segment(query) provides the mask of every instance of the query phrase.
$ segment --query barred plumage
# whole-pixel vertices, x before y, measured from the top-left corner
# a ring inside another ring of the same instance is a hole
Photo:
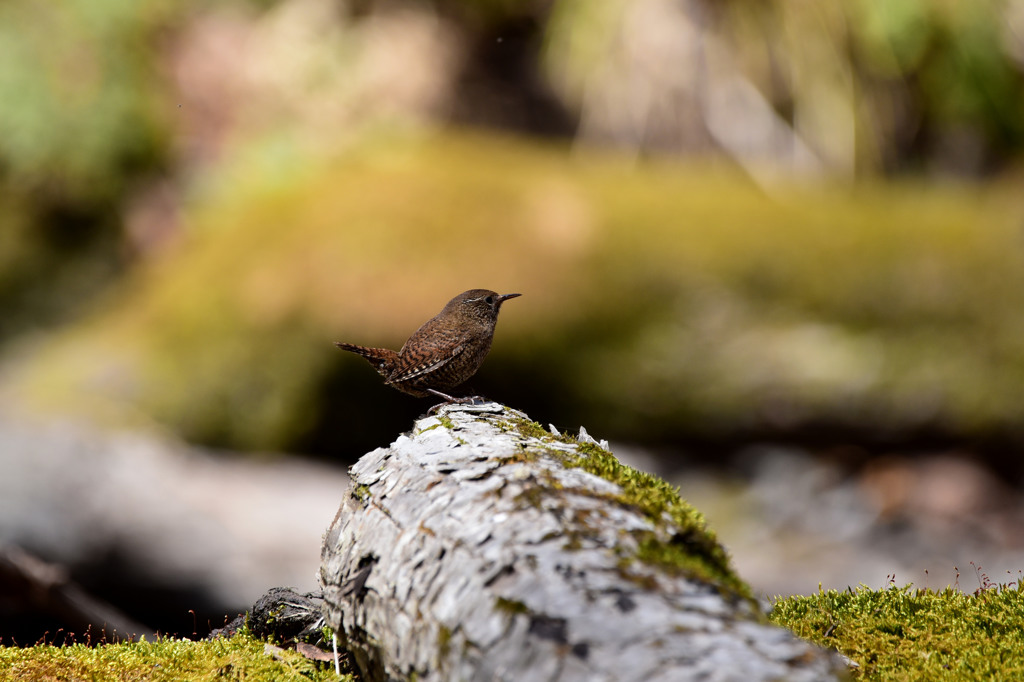
[[[447,303],[440,313],[420,327],[406,342],[399,352],[388,349],[366,347],[340,342],[335,344],[341,349],[361,355],[369,361],[385,379],[386,384],[406,393],[419,397],[435,394],[448,400],[458,400],[443,392],[457,387],[473,376],[482,364],[490,349],[499,310],[504,301],[519,296],[518,293],[501,295],[486,289],[473,289],[460,294]]]

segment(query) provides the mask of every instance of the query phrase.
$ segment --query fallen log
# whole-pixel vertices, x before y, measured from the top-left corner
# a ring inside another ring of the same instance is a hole
[[[423,418],[389,447],[369,452],[352,467],[350,489],[324,539],[321,569],[325,616],[367,680],[653,681],[660,680],[817,680],[841,678],[843,666],[838,657],[767,623],[745,584],[732,572],[725,552],[698,513],[662,480],[624,466],[583,432],[577,440],[544,429],[523,414],[494,403],[442,407],[437,416]]]

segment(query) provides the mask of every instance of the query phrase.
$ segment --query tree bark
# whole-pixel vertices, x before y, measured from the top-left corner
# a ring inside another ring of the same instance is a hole
[[[368,453],[351,468],[351,486],[324,540],[321,573],[327,623],[337,632],[367,680],[653,681],[660,680],[834,680],[844,669],[838,657],[766,622],[755,603],[732,584],[642,559],[642,537],[699,548],[706,538],[724,556],[713,537],[653,517],[623,500],[623,487],[568,463],[598,452],[583,431],[578,442],[542,430],[519,413],[494,403],[470,406],[444,406],[437,416],[423,418],[389,447]]]

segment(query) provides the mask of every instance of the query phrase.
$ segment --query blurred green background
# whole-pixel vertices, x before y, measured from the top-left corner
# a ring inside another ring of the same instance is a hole
[[[95,0],[45,4],[17,1],[0,6],[0,341],[3,397],[18,408],[84,414],[108,424],[156,423],[196,443],[254,451],[293,451],[350,459],[388,440],[428,405],[385,389],[368,367],[332,348],[333,340],[394,347],[459,291],[477,286],[525,294],[505,308],[491,357],[470,387],[560,425],[585,424],[604,437],[645,444],[728,444],[766,438],[883,443],[944,439],[971,443],[1012,474],[1024,441],[1024,166],[1024,4],[1011,1],[851,0],[810,3],[550,0],[410,3],[317,0],[192,2]]]

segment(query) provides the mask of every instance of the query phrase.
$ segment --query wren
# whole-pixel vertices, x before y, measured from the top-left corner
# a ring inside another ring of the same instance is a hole
[[[517,293],[500,295],[487,289],[474,289],[462,293],[450,300],[441,311],[412,334],[399,351],[361,346],[340,342],[334,344],[342,349],[363,356],[384,378],[386,384],[408,394],[419,397],[435,395],[449,402],[471,402],[472,398],[455,398],[445,392],[457,387],[465,382],[477,372],[491,348],[497,317],[504,301],[522,295]]]

